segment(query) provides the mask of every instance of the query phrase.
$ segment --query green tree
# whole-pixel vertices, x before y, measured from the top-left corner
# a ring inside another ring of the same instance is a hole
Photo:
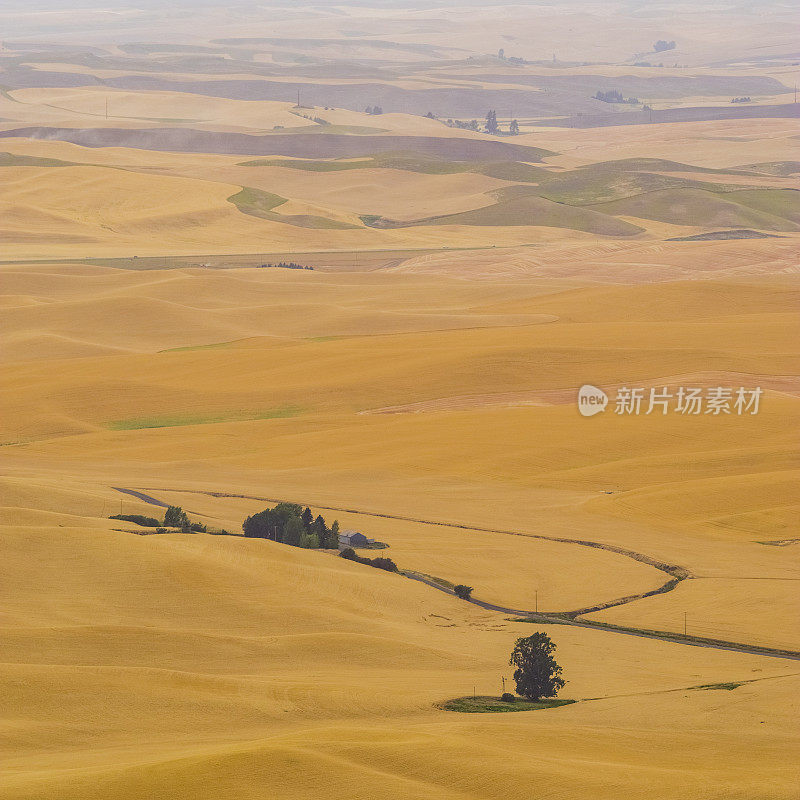
[[[327,539],[329,532],[324,519],[321,515],[318,515],[311,525],[310,531],[317,536],[319,542],[318,546],[322,547],[326,546]]]
[[[495,134],[498,130],[498,126],[496,117],[496,113],[493,109],[487,112],[486,119],[486,123],[485,127],[487,132],[491,134]]]
[[[298,504],[285,502],[281,502],[275,506],[272,512],[279,517],[285,520],[290,516],[295,516],[299,517],[303,511],[302,507]]]
[[[509,128],[509,133],[512,135],[519,135],[519,126],[518,121],[515,119],[511,121]]]
[[[301,519],[306,529],[306,531],[310,531],[312,524],[314,520],[313,514],[308,506],[303,511],[301,515]]]
[[[468,600],[470,599],[473,589],[474,588],[466,585],[461,584],[454,586],[454,594],[461,599]]]
[[[299,516],[290,516],[284,525],[282,542],[294,546],[300,546],[301,539],[305,532],[303,523]]]
[[[560,689],[565,685],[565,681],[561,678],[562,668],[558,665],[553,656],[555,645],[545,633],[537,632],[530,636],[517,639],[509,661],[510,665],[518,667],[513,674],[518,694],[532,700],[537,700],[544,697],[555,697]]]
[[[299,545],[301,548],[314,549],[319,548],[320,542],[318,536],[314,533],[302,533],[300,539]]]
[[[272,510],[267,509],[252,516],[247,517],[242,526],[245,537],[275,539],[276,535],[276,526]]]
[[[165,512],[164,521],[164,525],[168,527],[181,527],[182,517],[185,516],[181,507],[177,506],[169,506]]]
[[[328,540],[328,546],[332,549],[339,547],[339,538],[340,528],[338,520],[334,520],[334,521],[330,529]]]

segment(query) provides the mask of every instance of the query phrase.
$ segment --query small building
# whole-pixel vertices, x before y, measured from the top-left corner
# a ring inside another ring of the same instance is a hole
[[[348,530],[339,534],[339,547],[342,549],[349,547],[368,547],[374,544],[376,540],[368,538],[363,534],[356,531]]]

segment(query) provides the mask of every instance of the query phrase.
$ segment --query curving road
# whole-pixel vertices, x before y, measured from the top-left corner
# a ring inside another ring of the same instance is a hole
[[[348,508],[314,504],[316,508],[374,517],[402,520],[428,525],[533,538],[607,550],[649,565],[671,576],[667,582],[654,590],[609,601],[593,606],[559,614],[549,614],[511,608],[472,598],[467,602],[489,611],[524,617],[525,621],[568,625],[693,646],[795,660],[800,660],[800,652],[743,643],[730,642],[702,637],[687,637],[677,634],[613,625],[577,619],[580,615],[632,602],[650,596],[671,591],[692,574],[686,568],[666,563],[641,553],[613,545],[585,540],[548,536],[507,530],[440,522],[398,515],[384,514]],[[275,498],[219,492],[192,490],[147,489],[150,491],[173,491],[217,497],[258,500],[265,502],[282,502]],[[454,597],[454,592],[429,576],[405,570],[401,575]],[[169,503],[162,501],[143,491],[119,487],[111,487],[117,491],[136,497],[146,503],[160,507],[168,507]]]

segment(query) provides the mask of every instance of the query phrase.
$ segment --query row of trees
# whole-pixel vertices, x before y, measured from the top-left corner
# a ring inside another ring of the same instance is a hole
[[[365,113],[373,115],[379,115],[384,113],[381,106],[375,105],[377,106],[367,106],[365,109]]]
[[[516,65],[523,65],[527,63],[524,59],[520,57],[510,56],[506,57],[504,49],[501,48],[498,52],[497,56],[499,60],[505,61],[511,64]]]
[[[490,109],[487,113],[483,129],[486,132],[495,135],[515,135],[519,134],[519,122],[515,119],[511,120],[508,131],[506,132],[501,130],[497,121],[496,111]],[[449,127],[469,130],[480,132],[481,128],[479,123],[476,119],[465,121],[448,118],[444,123]],[[425,116],[432,119],[436,118],[432,112],[428,112]]]
[[[491,110],[487,113],[485,127],[486,132],[495,135],[504,133],[500,129],[497,120],[496,110]],[[508,135],[515,135],[519,134],[519,125],[517,120],[514,119],[510,121]]]
[[[156,518],[135,514],[120,514],[109,516],[110,519],[126,521],[145,527],[157,527],[159,533],[167,533],[166,528],[177,528],[186,533],[190,532],[207,533],[207,527],[200,522],[192,523],[187,515],[180,506],[169,506],[165,512],[163,523]]]
[[[283,261],[276,263],[265,263],[258,265],[261,268],[277,268],[301,270],[312,270],[315,268],[311,266],[306,266],[293,262],[284,262]]]
[[[353,549],[348,547],[342,550],[339,555],[344,559],[392,572],[399,572],[398,568],[396,564],[392,559],[385,557],[381,557],[371,558],[359,556]]]
[[[617,90],[609,90],[604,92],[600,91],[596,92],[593,98],[603,102],[610,103],[620,103],[624,104],[637,105],[640,103],[639,99],[634,97],[626,98]]]
[[[477,119],[467,121],[447,119],[445,123],[448,127],[452,127],[461,129],[472,130],[477,132],[481,129]],[[434,116],[429,112],[431,119]]]
[[[282,502],[273,508],[269,508],[252,516],[247,517],[242,526],[245,537],[269,539],[294,546],[313,549],[318,548],[334,549],[339,547],[339,524],[336,520],[329,528],[323,516],[319,515],[315,518],[310,509],[297,504]]]
[[[731,99],[730,103],[747,103],[752,102],[751,97],[747,96],[740,97],[735,97]]]

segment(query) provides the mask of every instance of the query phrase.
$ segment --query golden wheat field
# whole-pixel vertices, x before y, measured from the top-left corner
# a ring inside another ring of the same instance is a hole
[[[0,455],[0,798],[4,800],[662,800],[790,800],[797,797],[800,671],[800,463],[800,324],[797,80],[786,6],[700,3],[696,8],[600,3],[457,5],[428,2],[339,5],[176,3],[172,9],[35,3],[0,12],[8,31],[0,51]],[[517,638],[549,635],[565,680],[558,706],[494,714],[474,704],[515,689],[509,657]],[[357,556],[391,558],[397,572],[348,560],[306,520],[301,545],[243,534],[244,520],[284,501],[379,542]],[[681,414],[673,402],[687,386],[706,397],[730,388],[725,409]],[[609,397],[605,412],[582,417],[577,394],[587,383]],[[619,397],[641,390],[640,413],[620,413]],[[759,406],[736,409],[736,391],[758,388]],[[188,514],[185,524],[161,522],[175,505]],[[458,584],[473,587],[470,603],[454,595]],[[670,407],[647,405],[660,392]]]

